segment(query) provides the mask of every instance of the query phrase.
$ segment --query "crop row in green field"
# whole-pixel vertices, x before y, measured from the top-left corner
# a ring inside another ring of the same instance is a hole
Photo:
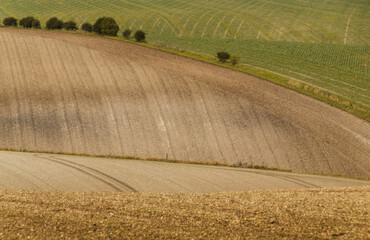
[[[66,0],[0,0],[0,19],[9,16],[20,17],[31,15],[37,17],[43,22],[52,16],[56,16],[66,20],[74,20],[81,23],[85,21],[92,22],[101,16],[112,16],[118,21],[122,29],[127,28],[142,29],[149,33],[164,36],[183,36],[200,38],[243,39],[260,39],[278,41],[323,42],[358,44],[370,44],[370,19],[369,2],[365,0],[332,0],[326,1],[310,0],[230,0],[226,2],[222,0],[144,0],[82,0],[78,1]]]
[[[19,18],[30,15],[37,17],[44,24],[49,17],[56,16],[64,20],[74,20],[81,24],[86,21],[93,23],[100,16],[110,16],[116,19],[122,30],[129,28],[133,30],[142,29],[148,34],[148,41],[176,48],[214,55],[221,49],[240,56],[243,63],[249,64],[292,77],[356,102],[364,106],[370,107],[370,13],[368,0],[234,0],[199,0],[89,0],[74,1],[70,0],[0,0],[0,18],[11,16]]]
[[[201,39],[188,38],[184,37],[180,38],[167,38],[153,37],[160,43],[181,49],[191,49],[194,51],[215,55],[215,49],[227,50],[228,52],[240,55],[243,62],[302,80],[312,85],[317,86],[353,100],[366,106],[370,106],[370,45],[365,45],[361,46],[357,45],[330,44],[320,43],[309,43],[287,42],[255,40],[237,40],[217,39],[219,40],[205,38]]]

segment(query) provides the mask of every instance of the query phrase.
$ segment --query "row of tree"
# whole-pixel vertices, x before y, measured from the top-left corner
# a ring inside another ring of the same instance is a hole
[[[40,29],[41,27],[40,21],[36,19],[33,17],[24,17],[26,18],[22,18],[19,22],[19,25],[23,27],[24,28],[33,28]],[[3,21],[4,26],[11,26],[16,27],[18,26],[18,21],[16,18],[12,17],[7,17],[9,18],[5,18]]]
[[[101,17],[96,21],[94,25],[87,22],[81,25],[81,30],[87,32],[93,32],[102,35],[117,36],[119,30],[119,26],[113,18],[109,17]],[[71,31],[75,31],[79,29],[76,22],[70,21],[64,22],[56,17],[53,17],[46,21],[46,29],[51,30],[59,30],[63,29]],[[33,17],[26,17],[19,20],[19,25],[24,28],[30,28],[41,29],[40,21]],[[3,20],[4,26],[18,27],[18,20],[13,17],[8,17]],[[146,35],[144,31],[139,30],[135,32],[134,37],[138,42],[145,42]],[[123,32],[123,38],[129,39],[131,35],[132,31],[128,29]]]
[[[81,25],[81,30],[87,32],[94,32],[101,35],[117,36],[119,30],[119,26],[113,18],[109,17],[101,17],[96,21],[94,25],[86,22]],[[51,17],[46,23],[46,29],[51,30],[59,30],[63,29],[71,31],[75,31],[78,30],[77,23],[73,21],[64,22],[55,17]],[[40,21],[32,17],[23,18],[19,21],[19,25],[25,28],[33,28],[40,29],[41,27]],[[223,63],[229,60],[234,67],[240,62],[240,58],[237,56],[231,56],[226,52],[222,51],[217,53],[217,58]],[[3,24],[6,26],[18,27],[18,20],[13,17],[8,17],[3,20]],[[140,30],[134,34],[134,38],[139,42],[145,42],[146,34]],[[123,32],[123,38],[129,39],[131,35],[132,31],[128,29]]]

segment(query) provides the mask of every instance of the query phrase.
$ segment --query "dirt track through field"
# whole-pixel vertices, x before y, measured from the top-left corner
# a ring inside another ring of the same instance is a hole
[[[42,31],[30,31],[0,28],[0,147],[41,151],[68,152],[92,154],[163,158],[168,154],[170,159],[235,163],[239,162],[288,169],[300,172],[309,172],[364,177],[370,177],[370,124],[351,115],[317,101],[252,76],[163,52],[114,40],[97,37]]]
[[[239,191],[269,189],[287,189],[335,187],[370,186],[370,182],[358,180],[341,178],[261,170],[213,166],[147,161],[85,157],[49,154],[5,152],[0,152],[0,190],[26,190],[59,191],[99,191],[166,193],[194,193],[217,192]]]

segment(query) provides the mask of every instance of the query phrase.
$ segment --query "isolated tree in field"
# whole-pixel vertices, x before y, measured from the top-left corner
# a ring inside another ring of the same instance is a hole
[[[89,23],[83,23],[81,27],[82,30],[86,32],[92,32],[93,30],[93,26]]]
[[[16,18],[12,17],[8,17],[4,19],[3,22],[4,26],[12,26],[17,27],[18,25],[18,20]]]
[[[217,55],[218,59],[223,63],[225,62],[230,58],[230,54],[226,52],[222,51],[220,52],[218,52]]]
[[[132,32],[130,29],[128,29],[123,32],[123,36],[125,39],[129,39]]]
[[[117,36],[118,30],[119,32],[119,27],[115,20],[113,18],[109,17],[101,17],[103,18],[99,18],[93,26],[93,31],[98,34],[106,35],[111,36]]]
[[[49,19],[46,23],[46,28],[50,30],[58,30],[62,29],[63,25],[63,21],[62,21],[55,17],[53,17]]]
[[[137,42],[145,42],[146,34],[146,33],[141,30],[137,30],[134,36],[134,38],[135,38]]]
[[[41,28],[41,26],[40,21],[39,21],[33,17],[29,16],[29,17],[22,18],[19,23],[19,25],[23,27],[24,28]]]
[[[64,23],[63,24],[63,29],[73,31],[78,30],[78,28],[76,22],[72,21],[68,21]]]
[[[240,62],[240,57],[235,55],[233,55],[230,57],[230,61],[233,66],[237,66]]]

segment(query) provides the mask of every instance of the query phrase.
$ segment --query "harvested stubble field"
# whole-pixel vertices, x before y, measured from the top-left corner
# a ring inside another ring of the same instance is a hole
[[[325,104],[252,76],[156,50],[99,37],[41,31],[30,31],[11,29],[0,29],[0,132],[0,147],[5,148],[38,151],[81,153],[95,155],[133,156],[144,158],[165,158],[167,152],[170,159],[231,163],[245,162],[251,164],[288,169],[299,172],[325,173],[368,178],[370,174],[370,126],[367,122]]]
[[[46,238],[50,239],[73,238],[147,239],[160,238],[172,239],[176,238],[213,239],[217,238],[226,239],[275,239],[279,238],[300,239],[369,239],[369,225],[370,187],[357,187],[351,188],[300,190],[253,191],[236,193],[198,194],[144,194],[98,193],[44,192],[30,192],[0,191],[0,238],[8,239],[12,238],[35,239]]]

